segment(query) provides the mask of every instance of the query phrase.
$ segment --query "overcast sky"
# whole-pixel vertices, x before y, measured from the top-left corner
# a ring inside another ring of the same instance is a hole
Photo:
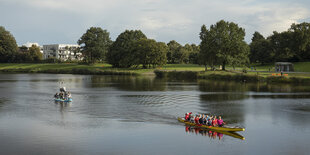
[[[199,44],[199,34],[202,23],[208,27],[220,20],[224,20],[237,23],[246,30],[246,41],[250,42],[252,35],[255,31],[262,33],[265,37],[269,35],[274,31],[282,32],[288,29],[292,23],[310,22],[310,0],[0,0],[0,26],[3,26],[13,34],[18,44],[21,45],[27,42],[37,42],[41,45],[45,44],[64,43],[75,44],[80,37],[89,28],[93,26],[107,29],[113,41],[120,33],[127,29],[140,29],[150,38],[160,41],[167,42],[174,40],[182,44],[189,43],[194,43]]]

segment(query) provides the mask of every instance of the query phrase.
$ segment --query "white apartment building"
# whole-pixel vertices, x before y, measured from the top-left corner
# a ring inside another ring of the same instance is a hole
[[[77,50],[80,46],[76,44],[51,44],[49,45],[43,45],[43,51],[44,59],[50,58],[53,57],[59,59],[63,61],[70,60],[81,60],[83,59],[82,54],[81,52],[77,52]]]

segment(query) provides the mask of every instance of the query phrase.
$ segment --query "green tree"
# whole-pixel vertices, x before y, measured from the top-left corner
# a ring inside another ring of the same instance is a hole
[[[167,59],[168,63],[178,63],[179,61],[178,56],[179,58],[179,53],[180,53],[179,51],[182,46],[183,45],[181,45],[177,42],[174,40],[170,41],[167,45],[168,46]]]
[[[33,63],[34,62],[39,62],[43,59],[43,55],[40,51],[40,48],[35,45],[32,45],[32,47],[30,47],[28,51],[31,57]]]
[[[137,60],[133,61],[137,63],[135,65],[136,67],[141,64],[143,67],[144,68],[148,68],[153,67],[165,65],[167,60],[166,55],[168,48],[166,44],[161,42],[156,42],[155,40],[151,39],[144,39],[144,38],[135,42],[134,47],[134,52],[133,54]]]
[[[6,31],[4,27],[0,26],[0,62],[14,62],[16,57],[18,53],[18,47],[16,43],[16,41],[13,35],[8,31]]]
[[[198,60],[199,64],[203,65],[205,66],[205,70],[207,70],[207,65],[208,65],[212,68],[210,69],[214,69],[214,66],[219,63],[218,60],[216,53],[217,55],[217,48],[215,42],[216,41],[215,36],[214,34],[210,34],[212,33],[207,29],[205,25],[204,24],[201,28],[200,37],[201,41],[200,46],[200,50],[198,56],[199,57]]]
[[[310,59],[310,23],[302,22],[304,23],[296,24],[292,24],[288,32],[290,32],[292,36],[291,35],[292,49],[294,53],[295,51],[295,54],[294,59],[297,61],[309,61]]]
[[[238,61],[241,63],[238,65],[244,65],[244,62],[248,62],[249,49],[244,41],[245,31],[243,28],[241,28],[236,24],[232,22],[227,22],[222,20],[213,25],[210,26],[210,30],[207,30],[204,24],[201,29],[200,37],[202,41],[201,42],[202,56],[208,57],[210,58],[205,58],[203,62],[207,62],[207,60],[212,61],[211,64],[222,64],[222,70],[225,70],[226,65],[233,65]]]
[[[81,45],[81,51],[84,57],[84,59],[86,62],[87,63],[94,63],[99,60],[104,60],[105,58],[106,53],[107,53],[110,46],[112,42],[109,36],[109,32],[106,31],[108,30],[103,30],[102,28],[98,27],[92,27],[86,31],[78,41],[78,44]]]
[[[190,47],[191,45],[191,50],[189,54],[189,63],[194,64],[198,64],[198,56],[200,49],[200,47],[195,44],[191,44]]]
[[[181,46],[174,52],[173,56],[175,60],[174,59],[175,63],[183,64],[181,63],[188,63],[189,59],[189,54],[191,49],[187,49],[186,47]]]
[[[256,32],[253,34],[252,41],[250,44],[250,61],[253,63],[259,63],[264,64],[272,61],[273,57],[273,53],[271,49],[271,47],[270,40],[265,39],[259,32]]]
[[[135,49],[134,51],[134,46],[135,42],[141,39],[146,39],[147,37],[139,30],[126,30],[126,31],[122,33],[118,36],[116,40],[111,46],[110,50],[108,51],[107,58],[108,63],[112,64],[113,67],[117,67],[126,68],[130,67],[138,63],[136,61],[136,56],[134,55]]]
[[[272,35],[267,38],[269,41],[270,39],[270,50],[272,50],[273,61],[289,61],[293,59],[295,57],[296,53],[294,48],[292,48],[294,44],[293,38],[291,32],[286,31],[279,33],[275,31],[274,31]]]

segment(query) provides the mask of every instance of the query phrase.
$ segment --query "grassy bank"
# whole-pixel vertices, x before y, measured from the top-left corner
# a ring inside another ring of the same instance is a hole
[[[295,70],[299,72],[305,72],[303,73],[285,73],[285,76],[280,76],[271,69],[271,73],[268,68],[272,68],[273,64],[261,65],[251,65],[255,67],[257,72],[251,71],[251,69],[247,67],[248,73],[241,73],[242,68],[238,68],[237,67],[235,71],[232,67],[227,67],[228,71],[205,71],[205,67],[193,64],[168,64],[162,67],[154,69],[130,68],[112,68],[111,64],[98,63],[93,65],[89,65],[73,63],[64,63],[54,64],[42,63],[36,64],[26,63],[20,64],[14,63],[10,63],[0,64],[0,72],[19,73],[42,73],[65,74],[79,74],[102,75],[146,75],[150,74],[152,75],[155,73],[157,77],[171,78],[180,79],[200,79],[223,80],[245,81],[249,82],[251,81],[255,82],[257,81],[276,82],[295,83],[305,82],[310,83],[310,74],[306,71],[310,71],[310,62],[301,62],[297,63],[294,63]]]
[[[156,70],[154,71],[157,77],[164,78],[185,79],[199,79],[218,80],[229,81],[250,82],[254,82],[283,83],[310,83],[310,74],[285,74],[282,76],[277,73],[266,73],[254,72],[245,73],[234,71],[202,71],[176,71],[160,70]]]
[[[70,63],[48,64],[32,64],[28,63],[18,64],[12,63],[14,64],[0,64],[0,70],[1,72],[20,73],[44,73],[65,74],[81,74],[102,75],[138,75],[142,74],[146,72],[152,72],[152,70],[148,69],[124,69],[112,68],[112,66],[108,64],[104,64],[100,63],[92,65],[87,65],[74,63]]]

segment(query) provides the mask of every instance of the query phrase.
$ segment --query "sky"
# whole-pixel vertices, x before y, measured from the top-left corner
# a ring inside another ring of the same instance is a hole
[[[0,0],[0,25],[12,33],[16,40],[19,46],[28,42],[36,42],[41,45],[48,44],[76,44],[78,39],[91,27],[100,27],[108,31],[112,40],[116,39],[118,35],[126,30],[141,30],[148,38],[167,43],[173,39],[182,44],[190,43],[200,44],[199,34],[201,26],[205,24],[208,28],[217,22],[223,20],[236,23],[246,31],[245,41],[250,42],[254,32],[258,31],[266,37],[272,34],[273,30],[280,32],[288,30],[292,23],[310,22],[310,0]]]

